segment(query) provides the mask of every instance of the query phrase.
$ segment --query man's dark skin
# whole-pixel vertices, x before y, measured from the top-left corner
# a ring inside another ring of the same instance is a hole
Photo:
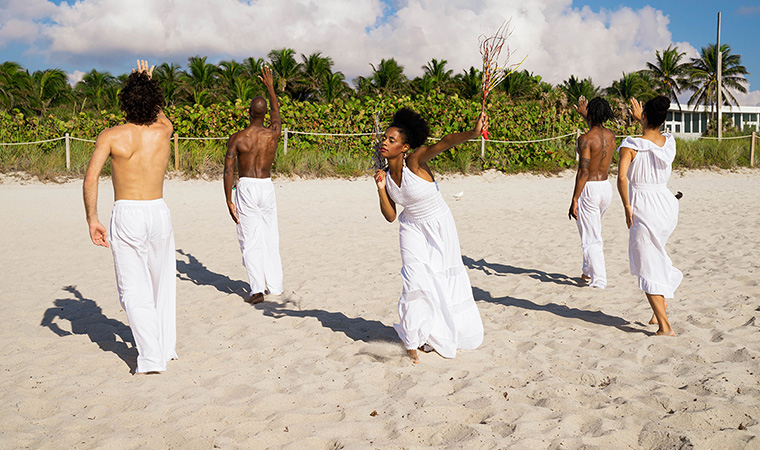
[[[578,201],[587,181],[602,181],[607,180],[609,167],[616,147],[614,133],[601,124],[591,123],[587,109],[588,103],[585,98],[581,97],[575,109],[586,121],[589,126],[590,130],[578,138],[577,149],[579,156],[579,163],[573,195],[568,215],[570,219],[577,219]]]
[[[227,205],[233,221],[237,224],[239,221],[232,197],[232,190],[234,179],[235,162],[237,159],[239,177],[260,178],[269,178],[271,174],[271,168],[276,152],[278,142],[281,132],[281,120],[277,98],[274,91],[272,73],[270,67],[266,66],[262,68],[262,73],[259,77],[265,85],[267,89],[271,106],[269,127],[264,126],[264,120],[268,109],[266,100],[259,96],[251,100],[250,109],[250,125],[244,129],[232,135],[228,141],[224,167],[224,187]],[[263,293],[256,293],[250,298],[249,303],[257,303],[263,300]]]

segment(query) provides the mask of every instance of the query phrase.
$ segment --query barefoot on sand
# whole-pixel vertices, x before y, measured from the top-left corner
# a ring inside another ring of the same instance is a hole
[[[264,294],[262,293],[258,293],[251,295],[251,296],[246,302],[250,304],[256,304],[264,301]]]
[[[410,349],[412,350],[407,350],[407,354],[411,359],[413,364],[419,364],[420,361],[419,360],[418,354],[416,349]]]

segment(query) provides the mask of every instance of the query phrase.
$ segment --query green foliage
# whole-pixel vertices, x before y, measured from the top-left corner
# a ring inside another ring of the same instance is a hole
[[[396,110],[404,106],[417,110],[430,121],[431,142],[450,133],[471,129],[479,113],[479,102],[453,95],[431,93],[425,96],[389,96],[341,97],[330,103],[295,101],[284,95],[279,99],[284,128],[289,129],[286,155],[283,138],[274,165],[275,173],[291,176],[356,176],[370,173],[373,136],[323,136],[299,134],[293,132],[342,134],[369,133],[373,130],[375,112],[379,113],[381,122],[387,124]],[[435,171],[469,173],[492,169],[508,172],[534,171],[553,172],[575,166],[575,132],[586,128],[579,116],[566,107],[564,94],[555,88],[540,100],[515,102],[507,93],[494,91],[488,100],[491,140],[485,142],[483,158],[480,140],[467,142],[436,157],[430,164]],[[78,112],[57,108],[45,117],[0,111],[0,143],[27,142],[58,138],[68,133],[73,137],[93,140],[103,129],[124,123],[123,114]],[[94,147],[92,143],[75,141],[71,142],[71,171],[65,171],[65,143],[61,140],[51,143],[0,147],[0,171],[23,170],[47,179],[64,174],[82,177]],[[167,106],[165,111],[179,137],[225,138],[248,125],[248,105],[237,101],[201,106]],[[679,141],[676,166],[689,168],[710,166],[729,167],[748,164],[749,139],[722,141]],[[199,140],[180,139],[178,171],[192,177],[202,176],[219,177],[222,171],[227,139]],[[636,127],[623,120],[608,124],[617,135],[636,134]],[[542,142],[502,143],[497,141],[527,141],[568,135],[567,137]],[[174,169],[173,157],[168,165]]]

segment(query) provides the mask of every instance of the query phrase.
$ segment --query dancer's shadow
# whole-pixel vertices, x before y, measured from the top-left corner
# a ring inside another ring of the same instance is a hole
[[[526,269],[503,264],[486,262],[483,258],[477,261],[473,259],[463,255],[462,258],[465,265],[470,269],[481,270],[488,275],[505,276],[508,274],[528,274],[529,277],[536,279],[542,282],[550,282],[558,284],[574,286],[583,286],[579,278],[571,278],[566,275],[557,273],[549,273],[535,269]]]
[[[74,286],[67,286],[62,289],[72,294],[76,298],[55,299],[54,306],[45,311],[40,325],[47,327],[53,332],[61,337],[75,334],[88,336],[92,343],[96,343],[103,351],[112,352],[125,362],[133,374],[137,365],[137,351],[132,333],[129,327],[121,321],[109,318],[103,314],[102,310],[94,300],[85,298]],[[71,325],[71,332],[61,329],[55,321],[58,318],[69,321]]]
[[[176,249],[177,253],[187,258],[187,262],[177,258],[177,271],[179,272],[177,276],[180,280],[189,281],[200,286],[212,286],[222,293],[231,294],[238,294],[244,299],[250,298],[248,283],[238,280],[234,280],[225,275],[211,271],[196,258],[191,254],[185,252],[181,249]]]
[[[649,335],[654,334],[644,329],[631,327],[632,323],[619,317],[609,315],[599,311],[589,311],[575,308],[571,308],[565,305],[550,303],[543,305],[526,300],[507,296],[499,298],[493,298],[489,292],[473,286],[473,293],[475,300],[482,301],[486,301],[510,307],[513,307],[536,311],[543,311],[551,313],[561,317],[581,320],[593,324],[614,327],[622,331],[630,333],[641,333]]]
[[[256,309],[261,310],[264,315],[278,319],[286,316],[303,318],[308,317],[316,318],[324,327],[344,334],[355,341],[369,342],[374,341],[398,342],[398,338],[394,329],[376,320],[369,320],[357,317],[352,319],[340,312],[333,312],[317,309],[305,310],[289,309],[285,305],[269,302],[263,302],[254,305]]]

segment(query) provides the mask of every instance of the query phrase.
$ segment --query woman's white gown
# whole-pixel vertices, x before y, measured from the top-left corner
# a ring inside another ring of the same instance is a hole
[[[401,186],[397,186],[388,172],[386,179],[386,189],[393,202],[404,207],[399,217],[399,231],[402,268],[403,290],[398,306],[400,321],[394,327],[407,349],[416,349],[427,343],[441,355],[448,358],[455,357],[457,349],[475,349],[483,342],[483,327],[480,315],[474,300],[468,275],[462,260],[457,231],[452,214],[442,197],[435,182],[426,181],[404,166]]]

